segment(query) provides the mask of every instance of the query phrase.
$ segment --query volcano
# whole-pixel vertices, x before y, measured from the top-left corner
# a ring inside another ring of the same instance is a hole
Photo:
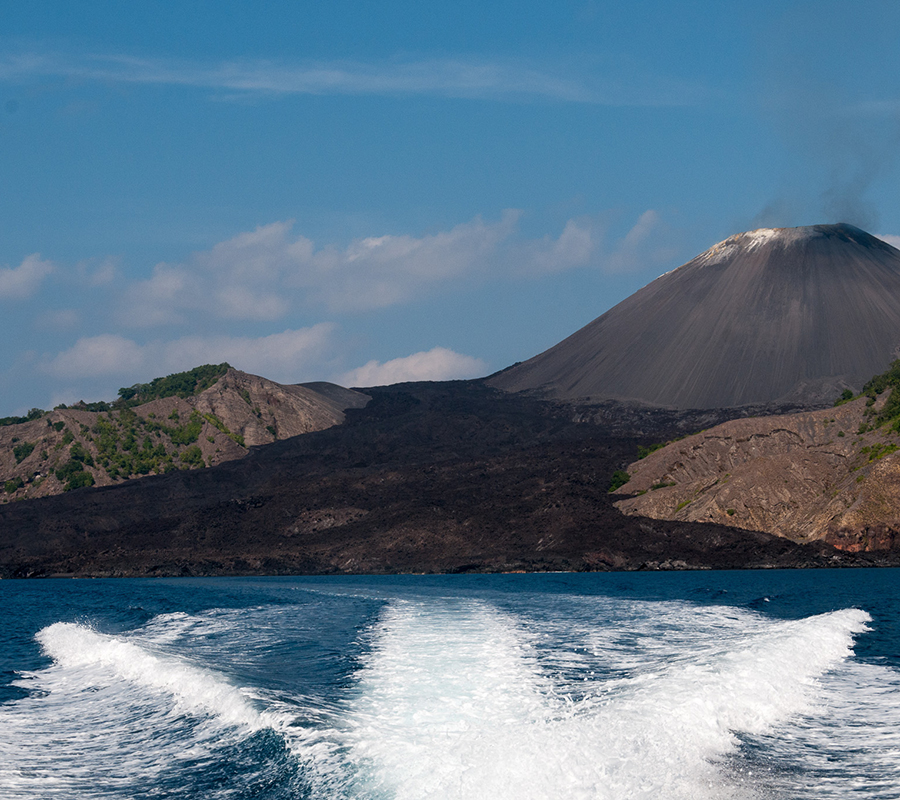
[[[538,390],[546,396],[566,400],[621,400],[681,409],[701,409],[789,403],[815,405],[834,400],[844,388],[856,391],[873,375],[883,371],[900,352],[900,250],[849,224],[759,230],[734,235],[644,287],[554,347],[489,379],[490,385],[509,391]]]

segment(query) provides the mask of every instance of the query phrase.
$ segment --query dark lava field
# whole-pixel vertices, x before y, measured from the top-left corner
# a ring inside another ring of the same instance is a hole
[[[802,546],[774,536],[710,524],[669,522],[624,516],[614,508],[608,491],[612,474],[635,458],[637,447],[681,433],[686,422],[670,412],[640,412],[640,424],[624,423],[630,410],[604,406],[602,414],[588,414],[569,405],[500,392],[479,381],[402,384],[365,391],[374,398],[365,409],[349,409],[344,425],[255,448],[245,459],[202,470],[179,472],[0,507],[0,574],[4,577],[77,576],[131,576],[460,572],[865,566],[893,563],[894,555],[846,554],[823,543]],[[623,435],[628,430],[641,430],[642,437]]]

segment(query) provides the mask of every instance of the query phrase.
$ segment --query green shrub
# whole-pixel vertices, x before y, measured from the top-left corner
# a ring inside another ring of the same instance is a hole
[[[878,395],[890,389],[890,393],[881,411],[877,413],[875,420],[870,429],[888,422],[894,423],[896,427],[900,422],[900,360],[895,360],[886,372],[874,377],[864,385],[862,394],[868,398],[867,403],[870,407]]]
[[[608,491],[612,492],[624,485],[630,480],[630,476],[628,472],[620,469],[615,471],[612,475]]]
[[[198,412],[193,411],[188,422],[175,428],[169,429],[169,435],[172,442],[177,445],[187,445],[195,443],[199,437],[202,427],[203,419]]]
[[[654,452],[670,444],[683,440],[687,436],[682,436],[663,442],[656,443],[646,446],[638,445],[638,460],[642,459]]]
[[[69,454],[70,459],[73,461],[85,464],[89,466],[94,466],[94,462],[92,457],[79,442],[75,442],[70,449]]]
[[[24,442],[13,447],[13,453],[17,464],[20,463],[32,453],[35,448],[36,443]]]
[[[40,419],[46,412],[41,409],[33,408],[28,411],[27,416],[12,416],[0,418],[0,427],[9,425],[20,424],[38,419]]]
[[[7,494],[11,494],[24,486],[24,482],[21,477],[16,477],[5,482],[4,487]]]
[[[897,444],[894,444],[877,443],[870,448],[866,447],[861,448],[861,452],[868,454],[870,462],[880,459],[895,452],[899,449]]]
[[[835,401],[834,406],[837,407],[855,398],[853,392],[849,389],[845,389],[842,393],[840,397]]]
[[[200,447],[196,445],[194,445],[183,450],[179,457],[181,462],[191,467],[201,467],[205,466]]]
[[[93,476],[88,471],[78,471],[80,472],[73,473],[64,486],[64,491],[66,492],[81,488],[93,486],[95,482]]]
[[[64,483],[64,491],[67,492],[76,489],[94,485],[94,479],[90,472],[83,469],[83,464],[76,460],[71,459],[56,470],[55,475],[60,482]]]

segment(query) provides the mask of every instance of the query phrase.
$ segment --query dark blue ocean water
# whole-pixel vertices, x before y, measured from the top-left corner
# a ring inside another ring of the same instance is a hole
[[[692,798],[900,798],[900,572],[893,570],[736,572],[0,582],[0,798]]]

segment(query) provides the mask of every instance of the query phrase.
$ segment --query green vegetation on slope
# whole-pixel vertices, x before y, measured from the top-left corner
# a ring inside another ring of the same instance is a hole
[[[652,453],[668,445],[686,438],[687,434],[664,442],[655,443],[648,446],[637,445],[637,458],[640,460],[645,458]]]
[[[146,384],[138,384],[125,388],[120,388],[118,394],[121,402],[131,407],[149,402],[152,400],[175,396],[185,399],[196,395],[209,388],[231,368],[228,362],[216,365],[203,365],[188,371],[169,375],[163,378],[157,378]]]
[[[610,485],[608,490],[610,493],[624,485],[630,480],[630,476],[627,471],[619,469],[613,472],[611,479]]]
[[[166,472],[181,468],[175,464],[174,456],[178,456],[181,463],[193,467],[205,466],[202,458],[196,458],[200,451],[194,444],[200,436],[205,416],[193,410],[187,421],[182,422],[177,412],[173,411],[169,418],[175,425],[166,425],[152,418],[144,419],[129,408],[123,408],[117,415],[110,413],[98,417],[91,430],[98,455],[99,464],[114,479]],[[179,456],[179,447],[186,447],[191,454],[185,459],[183,450]],[[165,444],[166,437],[175,447],[170,451]]]
[[[187,371],[153,379],[150,383],[120,388],[118,392],[118,399],[110,403],[104,401],[90,402],[80,401],[71,407],[82,411],[103,412],[134,407],[158,399],[176,396],[184,399],[199,394],[209,388],[232,367],[226,362],[218,365],[202,365]],[[11,416],[0,418],[0,427],[28,422],[41,418],[48,413],[42,409],[32,408],[25,417]],[[66,409],[67,405],[61,404],[55,408]]]
[[[38,408],[32,408],[27,414],[26,416],[9,416],[0,418],[0,427],[28,422],[36,419],[40,419],[46,412]]]
[[[886,372],[872,378],[865,384],[861,393],[854,396],[850,390],[845,390],[834,406],[838,406],[862,396],[867,396],[869,406],[873,405],[877,397],[884,392],[890,390],[890,394],[881,410],[876,413],[873,409],[867,414],[871,419],[869,425],[861,426],[859,433],[889,424],[894,431],[900,432],[900,360],[894,360]]]

